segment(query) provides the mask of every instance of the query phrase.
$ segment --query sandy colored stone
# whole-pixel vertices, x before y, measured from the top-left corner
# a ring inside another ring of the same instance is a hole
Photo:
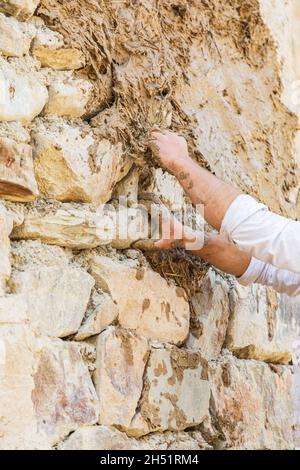
[[[124,207],[121,203],[116,212],[115,210],[113,220],[115,229],[112,244],[113,247],[117,249],[124,249],[129,248],[134,245],[137,241],[141,240],[148,239],[150,230],[149,215],[147,208],[140,205],[132,205],[132,207],[128,207],[126,199]],[[122,201],[121,197],[120,201]]]
[[[86,317],[83,323],[74,338],[75,340],[80,341],[92,336],[96,335],[100,333],[108,326],[114,322],[118,316],[118,308],[116,304],[108,294],[98,294],[97,292],[93,292],[91,300],[91,304],[87,312]]]
[[[14,272],[11,281],[11,286],[14,292],[22,294],[26,300],[28,305],[28,315],[30,323],[34,331],[40,334],[47,335],[54,337],[65,337],[70,335],[76,333],[80,326],[87,307],[94,282],[92,277],[82,269],[69,267],[64,268],[57,266],[49,267],[36,267],[23,272]]]
[[[244,449],[258,450],[269,449],[278,450],[293,449],[293,435],[292,426],[294,421],[293,406],[291,395],[292,379],[292,373],[289,368],[281,366],[270,366],[261,362],[250,360],[242,360],[234,358],[231,354],[226,354],[215,361],[211,361],[209,369],[209,380],[212,392],[214,418],[222,437],[217,444],[217,448]]]
[[[34,387],[34,382],[32,377],[34,360],[33,351],[34,337],[25,322],[27,314],[26,305],[21,299],[16,296],[9,296],[5,298],[0,298],[0,450],[29,449],[44,447],[46,444],[42,437],[37,435],[37,429],[34,406],[31,397]]]
[[[28,311],[24,299],[20,296],[8,296],[0,299],[0,417],[0,449],[5,450],[48,449],[80,426],[95,424],[98,414],[98,400],[88,370],[82,360],[76,344],[34,336],[26,321]]]
[[[17,18],[22,21],[28,20],[34,13],[36,9],[40,2],[40,0],[0,0],[0,11],[13,15]]]
[[[76,343],[42,338],[36,345],[34,375],[33,373],[34,389],[32,393],[32,402],[34,407],[39,435],[43,436],[51,447],[56,444],[78,428],[96,423],[98,416],[98,399],[87,367],[83,362]]]
[[[177,178],[167,172],[164,171],[160,168],[159,168],[152,171],[152,181],[151,185],[147,188],[147,192],[152,192],[159,196],[162,202],[174,210],[180,208],[184,207],[185,203],[185,198],[184,191]]]
[[[149,450],[187,450],[212,449],[203,439],[200,433],[174,432],[156,433],[146,436],[141,439],[129,438],[125,433],[111,427],[101,426],[88,426],[77,430],[72,434],[59,446],[59,450]]]
[[[0,204],[0,228],[1,226],[0,235],[0,297],[4,293],[6,285],[7,280],[8,280],[11,273],[10,252],[10,242],[9,237],[12,227],[12,225],[8,217],[6,209]]]
[[[36,124],[32,137],[34,142],[35,166],[36,175],[41,192],[47,196],[63,201],[69,201],[92,202],[98,204],[107,202],[111,197],[115,185],[123,175],[125,163],[121,144],[113,145],[107,140],[95,140],[91,129],[88,131],[83,128],[70,125],[63,121],[49,120],[44,120]]]
[[[28,309],[26,301],[23,295],[7,295],[5,296],[0,296],[0,325],[4,324],[9,325],[18,324],[24,322],[28,319]]]
[[[103,256],[94,256],[91,262],[91,273],[94,277],[98,286],[111,294],[119,309],[119,322],[122,327],[135,330],[139,334],[146,337],[176,344],[183,342],[187,336],[189,328],[189,306],[185,298],[185,290],[170,285],[157,273],[148,268],[143,267],[136,269],[122,263]]]
[[[298,451],[300,448],[300,344],[299,339],[295,346],[296,353],[294,350],[293,364],[293,368],[292,387],[292,395],[294,414],[294,426],[293,424],[294,436],[295,447]]]
[[[199,431],[192,430],[188,432],[186,431],[175,432],[173,431],[166,431],[162,433],[158,432],[150,434],[138,439],[137,441],[140,445],[140,449],[161,450],[206,450],[213,450],[213,447],[206,442],[203,437]]]
[[[127,330],[113,327],[109,327],[108,329],[99,335],[97,342],[97,351],[96,368],[93,376],[100,403],[100,408],[99,423],[108,426],[118,426],[118,428],[128,427],[136,411],[143,386],[143,375],[149,352],[148,341]]]
[[[167,430],[178,431],[198,425],[209,415],[210,386],[206,378],[206,364],[198,353],[183,351],[174,348],[170,350],[162,349],[152,349],[146,371],[143,394],[140,403],[139,409],[132,421],[130,427],[126,430],[127,434],[138,437],[156,431],[163,431]]]
[[[237,285],[231,293],[231,312],[226,341],[226,347],[234,353],[238,357],[246,359],[255,359],[275,363],[288,364],[292,358],[292,346],[294,341],[298,339],[300,331],[299,311],[300,305],[300,300],[296,298],[293,299],[286,296],[281,296],[271,289],[262,286],[254,285],[247,288]]]
[[[71,72],[57,72],[49,77],[49,100],[44,110],[45,114],[54,115],[71,118],[77,118],[83,116],[86,111],[89,100],[90,99],[93,86],[91,80],[75,78]]]
[[[190,335],[186,344],[187,348],[200,351],[202,356],[208,360],[217,358],[220,353],[225,340],[230,310],[229,299],[229,287],[224,279],[220,276],[211,268],[202,283],[200,292],[195,294],[191,299],[193,310]]]
[[[10,57],[20,57],[24,55],[29,53],[30,46],[33,39],[35,35],[35,30],[33,26],[29,24],[25,23],[21,23],[16,20],[12,17],[6,17],[4,14],[0,13],[0,52],[4,55]]]
[[[53,214],[49,213],[42,216],[31,214],[26,215],[23,224],[15,228],[12,234],[12,238],[17,239],[25,239],[40,240],[45,243],[49,244],[78,249],[90,249],[98,246],[110,244],[112,237],[111,219],[86,210],[80,210],[67,208],[65,209],[60,209]]]
[[[32,149],[30,145],[26,143],[16,141],[10,138],[0,138],[0,197],[7,200],[25,202],[34,200],[38,194],[38,188],[34,173],[32,153]]]
[[[0,88],[1,92],[0,105],[0,121],[19,121],[23,123],[27,123],[33,120],[42,110],[48,100],[48,93],[47,89],[40,79],[35,70],[23,72],[17,70],[16,63],[10,63],[0,57]]]
[[[104,426],[86,426],[88,427],[81,428],[76,431],[61,444],[58,450],[139,450],[141,448],[137,440],[128,438],[125,433],[123,433],[112,427]]]
[[[20,241],[12,241],[11,246],[11,257],[14,270],[20,271],[33,270],[37,267],[39,268],[44,267],[59,267],[63,270],[68,267],[72,256],[72,251],[57,246],[45,244],[38,240],[22,240]]]
[[[64,40],[62,35],[43,26],[44,27],[39,28],[35,37],[32,50],[33,55],[40,60],[41,64],[45,67],[49,67],[55,70],[76,70],[84,67],[85,63],[85,58],[83,53],[79,49],[64,47]]]
[[[140,173],[139,168],[133,167],[129,172],[115,187],[113,196],[116,198],[125,198],[129,201],[133,203],[138,203],[138,190]]]

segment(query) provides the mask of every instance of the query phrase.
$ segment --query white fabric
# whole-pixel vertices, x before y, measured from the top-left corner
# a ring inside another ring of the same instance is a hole
[[[221,234],[228,240],[235,243],[242,249],[254,257],[272,265],[278,268],[300,273],[300,222],[293,221],[270,212],[265,205],[258,203],[253,197],[246,195],[239,195],[229,208],[222,223]]]
[[[285,270],[281,270],[271,265],[252,257],[249,267],[242,276],[238,278],[238,282],[242,285],[247,286],[253,283],[261,284],[267,286],[273,287],[277,292],[286,294],[290,296],[295,296],[300,295],[300,274]]]
[[[239,195],[229,208],[222,223],[221,234],[229,241],[234,243],[253,257],[247,270],[242,277],[238,279],[241,284],[248,285],[254,282],[275,287],[278,292],[286,293],[291,296],[300,295],[300,222],[293,221],[270,212],[265,205],[259,203],[249,195]]]

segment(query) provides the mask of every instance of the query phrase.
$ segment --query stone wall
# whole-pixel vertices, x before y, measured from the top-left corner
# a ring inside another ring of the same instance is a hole
[[[9,0],[0,2],[0,417],[0,449],[292,449],[296,446],[294,430],[299,437],[292,395],[295,384],[292,366],[292,346],[300,331],[300,303],[262,287],[242,288],[232,279],[176,248],[169,253],[142,253],[134,242],[142,238],[139,221],[119,203],[119,196],[127,196],[132,210],[144,191],[157,193],[166,205],[186,206],[188,202],[176,180],[155,166],[147,147],[147,133],[153,125],[171,128],[187,137],[193,158],[227,181],[232,182],[286,216],[299,217],[299,169],[300,57],[299,38],[300,12],[297,0],[189,0],[177,1],[155,0],[99,2],[92,0]],[[120,229],[130,217],[130,231],[122,237],[108,229],[112,219],[108,213],[99,216],[99,205],[108,202],[116,209],[115,225]]]

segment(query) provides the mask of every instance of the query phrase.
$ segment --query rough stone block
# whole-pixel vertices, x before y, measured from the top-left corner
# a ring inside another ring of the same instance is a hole
[[[108,244],[112,241],[112,231],[111,218],[104,216],[99,216],[95,213],[88,210],[76,210],[69,207],[60,209],[53,214],[51,210],[43,215],[30,214],[26,215],[22,224],[14,229],[12,233],[12,238],[17,239],[38,240],[51,245],[57,245],[70,248],[79,249],[89,249]]]
[[[31,121],[41,112],[48,100],[48,92],[46,87],[42,82],[35,69],[22,71],[18,69],[18,63],[14,62],[10,63],[0,57],[0,121],[19,121],[23,123],[27,123]]]
[[[10,244],[9,235],[11,231],[12,226],[8,218],[7,212],[4,207],[0,204],[0,225],[1,229],[0,230],[0,297],[5,291],[6,283],[11,273],[10,252]]]
[[[40,2],[40,0],[0,0],[0,11],[8,14],[13,15],[17,18],[22,21],[28,20],[34,13],[36,9]]]
[[[86,112],[88,103],[91,97],[93,86],[91,81],[84,79],[80,79],[74,78],[72,72],[57,72],[49,77],[49,100],[44,110],[45,114],[53,115],[71,118],[77,118],[83,116]]]
[[[26,302],[23,295],[8,295],[6,296],[0,296],[0,325],[4,324],[9,325],[18,324],[24,322],[28,319],[28,310]],[[0,351],[3,353],[3,350]]]
[[[117,430],[111,427],[103,426],[89,426],[78,429],[73,433],[59,446],[59,450],[149,450],[212,450],[211,446],[205,442],[200,432],[193,431],[191,432],[171,432],[167,431],[163,433],[153,433],[139,439],[131,438],[127,437],[125,433]]]
[[[41,338],[38,342],[35,349],[35,359],[33,379],[35,384],[32,393],[32,401],[36,416],[37,428],[39,435],[43,436],[51,447],[56,444],[78,428],[96,423],[98,416],[99,405],[96,393],[87,367],[83,362],[76,343]]]
[[[106,328],[114,322],[118,316],[118,308],[116,304],[108,294],[100,294],[95,291],[92,295],[91,302],[84,321],[74,339],[78,341],[81,341],[89,337],[96,335],[100,333]]]
[[[208,360],[217,358],[220,353],[225,340],[230,310],[229,297],[229,287],[224,279],[220,276],[211,268],[203,281],[200,292],[196,294],[190,299],[193,307],[193,312],[190,335],[186,344],[188,348],[200,351],[202,356]]]
[[[0,13],[0,52],[4,55],[10,57],[21,57],[29,52],[31,44],[36,32],[34,27],[27,23],[21,23],[16,20],[12,17],[6,17],[4,14]]]
[[[28,142],[30,137],[22,139],[23,128],[17,125],[13,125],[4,132],[4,127],[0,133],[0,197],[7,200],[25,202],[34,200],[38,194],[38,188],[34,173],[32,153],[32,149]]]
[[[150,228],[149,225],[149,214],[146,208],[139,205],[134,205],[130,207],[119,205],[118,210],[114,212],[113,216],[114,226],[115,227],[112,246],[117,249],[127,249],[134,245],[134,243],[140,240],[148,240]]]
[[[128,438],[125,433],[123,433],[111,427],[105,426],[86,426],[88,427],[81,428],[74,432],[71,436],[67,438],[65,442],[60,445],[59,450],[131,450],[137,450],[142,449],[137,440]]]
[[[288,364],[292,358],[292,348],[293,342],[299,338],[300,330],[300,322],[299,318],[300,306],[300,300],[296,298],[294,299],[279,295],[271,289],[256,285],[247,288],[240,286],[236,286],[231,295],[231,314],[227,333],[226,344],[227,348],[240,358],[245,358],[261,360],[274,363],[279,363]]]
[[[128,428],[135,413],[142,390],[143,384],[143,375],[149,352],[148,342],[145,338],[139,337],[135,334],[126,330],[110,327],[99,336],[97,342],[97,351],[96,368],[94,374],[94,380],[99,398],[100,402],[100,408],[99,423],[105,425],[112,425],[121,428]]]
[[[91,273],[94,277],[98,286],[111,294],[119,309],[119,322],[122,327],[135,330],[139,334],[146,337],[176,344],[182,343],[186,339],[189,329],[189,306],[185,298],[185,290],[170,285],[157,273],[148,268],[135,269],[125,263],[119,262],[103,256],[95,256],[91,262]]]
[[[61,120],[40,120],[36,125],[32,137],[34,142],[35,166],[36,175],[41,192],[47,196],[55,198],[61,201],[71,201],[90,202],[98,204],[107,202],[111,197],[115,185],[124,174],[125,163],[121,144],[113,145],[107,140],[97,141],[94,137],[91,129],[87,127],[78,127],[70,125]]]
[[[185,351],[174,348],[170,350],[160,349],[152,349],[146,371],[143,394],[139,404],[139,409],[131,423],[130,428],[126,430],[127,434],[138,437],[154,431],[161,431],[170,430],[177,431],[198,425],[209,415],[210,386],[207,380],[207,364],[198,353]]]
[[[280,450],[293,448],[293,435],[292,428],[294,420],[292,400],[291,398],[292,372],[289,368],[281,366],[273,366],[252,360],[242,360],[234,358],[231,354],[226,354],[215,362],[211,361],[209,369],[209,379],[212,392],[214,419],[223,438],[217,444],[218,448],[262,450],[267,449]]]
[[[32,53],[40,61],[43,66],[51,68],[55,70],[76,70],[85,66],[85,58],[83,53],[78,49],[65,47],[63,37],[60,33],[55,32],[44,26],[42,26],[37,31],[33,44]]]
[[[63,268],[59,266],[53,266],[49,267],[36,267],[23,272],[14,271],[11,281],[11,286],[14,292],[22,294],[26,300],[28,305],[28,315],[30,323],[34,331],[38,333],[55,337],[64,337],[76,333],[80,326],[87,307],[94,282],[92,277],[82,269],[69,267]]]
[[[5,450],[21,449],[26,450],[45,446],[45,443],[41,437],[37,435],[37,429],[34,406],[32,402],[31,396],[34,389],[34,383],[32,375],[34,362],[33,351],[33,336],[28,327],[24,323],[27,315],[25,302],[17,301],[17,297],[13,296],[5,298],[0,298],[0,418],[0,449]],[[10,307],[10,311],[6,310]]]
[[[159,196],[163,203],[169,207],[176,208],[176,207],[180,208],[184,207],[185,203],[185,198],[184,191],[178,180],[172,175],[164,171],[160,168],[159,168],[152,171],[153,179],[151,185],[147,189],[148,192],[152,192]]]

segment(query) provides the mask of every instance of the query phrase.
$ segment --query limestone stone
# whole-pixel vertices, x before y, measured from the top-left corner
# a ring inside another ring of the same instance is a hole
[[[213,449],[203,439],[200,433],[175,432],[155,433],[148,435],[141,439],[128,438],[125,433],[108,426],[86,426],[88,427],[80,428],[73,433],[59,446],[59,450],[149,450],[186,450]]]
[[[11,231],[12,227],[8,217],[6,209],[0,204],[0,228],[1,226],[0,235],[0,297],[5,291],[6,283],[11,273],[10,252],[10,244],[9,235]]]
[[[0,88],[1,92],[0,105],[0,121],[19,121],[23,123],[27,123],[31,121],[41,112],[48,100],[48,92],[46,87],[43,83],[35,70],[23,72],[19,71],[15,62],[11,64],[0,56]]]
[[[217,444],[218,448],[262,450],[266,449],[277,450],[292,449],[294,444],[292,427],[294,420],[291,392],[292,380],[292,372],[289,368],[281,366],[270,366],[259,361],[235,359],[231,354],[225,354],[216,361],[211,361],[209,368],[209,378],[212,394],[214,418],[223,437]]]
[[[100,403],[99,423],[108,426],[116,426],[120,429],[129,427],[131,421],[136,411],[143,386],[143,375],[149,352],[149,348],[147,339],[138,336],[134,333],[124,329],[110,327],[99,335],[97,342],[97,349],[96,368],[94,372],[94,380]]]
[[[45,114],[54,115],[71,118],[77,118],[83,116],[86,112],[88,103],[92,92],[93,87],[92,82],[86,79],[74,78],[72,72],[56,72],[55,75],[51,75],[49,79],[49,100],[44,110]]]
[[[138,204],[138,191],[140,172],[138,168],[133,167],[125,177],[125,176],[121,180],[116,186],[114,190],[113,196],[118,199],[122,198],[126,198],[128,202]]]
[[[36,9],[40,2],[40,0],[0,0],[0,11],[13,15],[17,18],[22,21],[27,20],[33,15]]]
[[[38,58],[43,66],[51,68],[55,70],[76,70],[85,66],[85,58],[82,52],[78,49],[65,47],[63,37],[62,35],[42,25],[38,30],[33,43],[32,53],[37,58]]]
[[[96,281],[96,285],[111,294],[119,309],[119,322],[122,327],[135,330],[139,334],[146,337],[176,344],[182,343],[186,339],[189,329],[189,305],[185,298],[185,290],[170,285],[157,273],[148,268],[133,268],[125,264],[103,256],[94,256],[91,261],[91,273]]]
[[[98,413],[98,399],[87,368],[84,364],[76,344],[59,340],[51,340],[45,337],[36,337],[32,332],[27,322],[28,308],[23,296],[10,296],[0,298],[0,414],[0,449],[7,450],[48,449],[80,426],[91,425],[97,421]]]
[[[27,23],[22,23],[18,22],[15,18],[11,17],[6,17],[4,14],[0,13],[0,52],[4,55],[10,57],[20,57],[24,55],[29,53],[30,46],[33,39],[35,35],[35,28],[31,25]]]
[[[178,431],[198,425],[209,415],[210,386],[207,380],[207,363],[203,362],[200,355],[194,352],[184,351],[174,348],[170,350],[162,349],[152,349],[146,371],[144,388],[138,411],[132,421],[130,427],[126,431],[128,435],[139,437],[155,431],[163,431],[168,430]]]
[[[293,361],[294,367],[293,367],[292,390],[292,394],[294,414],[294,424],[293,422],[294,436],[295,447],[298,451],[300,448],[300,375],[299,352],[299,345],[300,347],[299,340],[297,345],[298,349],[298,361]]]
[[[28,317],[26,300],[25,300],[24,296],[20,295],[8,295],[4,296],[0,296],[0,325],[4,324],[9,325],[18,324],[26,321]]]
[[[9,296],[5,298],[0,298],[0,450],[29,449],[45,446],[45,443],[41,437],[37,435],[37,429],[34,406],[32,402],[31,395],[34,389],[34,383],[32,375],[34,362],[33,349],[33,343],[34,339],[32,334],[25,322],[27,313],[25,303],[15,296]]]
[[[65,442],[60,445],[59,450],[139,450],[141,447],[137,440],[128,438],[125,433],[123,433],[112,427],[104,426],[86,426],[88,427],[81,428],[74,432],[71,436],[67,438]]]
[[[225,340],[230,310],[229,297],[229,287],[224,279],[212,269],[210,269],[202,283],[200,292],[195,294],[191,299],[193,310],[190,335],[186,344],[187,348],[199,350],[204,358],[208,360],[217,358],[220,353]]]
[[[34,173],[32,153],[32,147],[27,143],[19,142],[10,138],[0,138],[0,197],[7,200],[25,202],[34,200],[38,194],[38,188]]]
[[[20,271],[33,270],[38,267],[59,267],[63,270],[67,268],[72,259],[72,251],[56,246],[44,244],[38,240],[22,240],[20,241],[12,241],[11,246],[11,258],[14,270]]]
[[[138,439],[137,441],[139,444],[141,449],[160,450],[213,450],[213,447],[206,442],[200,432],[194,430],[189,432],[185,431],[178,432],[170,431],[166,431],[163,433],[158,432],[150,434]]]
[[[247,288],[238,285],[231,293],[231,312],[226,341],[227,348],[240,358],[250,358],[275,363],[279,363],[288,364],[292,358],[292,346],[294,341],[299,337],[300,329],[299,313],[300,311],[300,302],[299,298],[292,299],[285,296],[280,296],[271,289],[256,285]]]
[[[92,295],[91,304],[87,312],[86,318],[74,338],[76,341],[81,341],[87,338],[98,334],[102,332],[106,327],[110,325],[115,321],[118,316],[118,307],[109,295],[104,293],[100,294],[95,291]]]
[[[14,271],[11,281],[11,287],[15,293],[22,294],[26,300],[28,305],[28,315],[30,323],[34,331],[38,333],[55,337],[64,337],[76,333],[80,326],[86,310],[94,282],[92,277],[82,269],[70,267],[63,268],[59,266],[37,267],[22,272]]]
[[[68,207],[64,209],[60,209],[53,213],[50,211],[43,215],[29,214],[25,215],[24,222],[13,230],[12,238],[15,239],[39,240],[47,244],[79,249],[89,249],[108,244],[112,241],[113,231],[112,233],[111,219],[105,216],[97,215],[97,213],[82,209],[73,209]]]
[[[147,189],[147,191],[152,192],[159,196],[162,202],[169,207],[175,209],[184,207],[185,201],[184,191],[182,187],[176,178],[172,175],[164,171],[160,168],[159,168],[152,171],[152,177],[153,177],[151,185]]]
[[[117,249],[126,249],[132,247],[137,241],[148,239],[150,230],[149,225],[149,215],[147,209],[141,205],[135,204],[130,207],[124,206],[121,203],[118,208],[112,215],[115,229],[112,244],[113,247]]]
[[[38,342],[35,349],[35,364],[33,377],[34,383],[34,388],[32,392],[32,401],[35,411],[38,433],[45,438],[50,447],[54,445],[78,428],[96,423],[98,416],[98,400],[89,372],[80,355],[77,344],[70,342],[41,338]]]
[[[90,202],[98,204],[107,202],[111,197],[115,185],[123,175],[125,163],[121,144],[112,145],[108,140],[96,140],[93,135],[92,130],[70,125],[61,120],[41,120],[35,127],[32,137],[34,142],[35,168],[36,175],[41,192],[47,196],[63,201],[73,201]]]

